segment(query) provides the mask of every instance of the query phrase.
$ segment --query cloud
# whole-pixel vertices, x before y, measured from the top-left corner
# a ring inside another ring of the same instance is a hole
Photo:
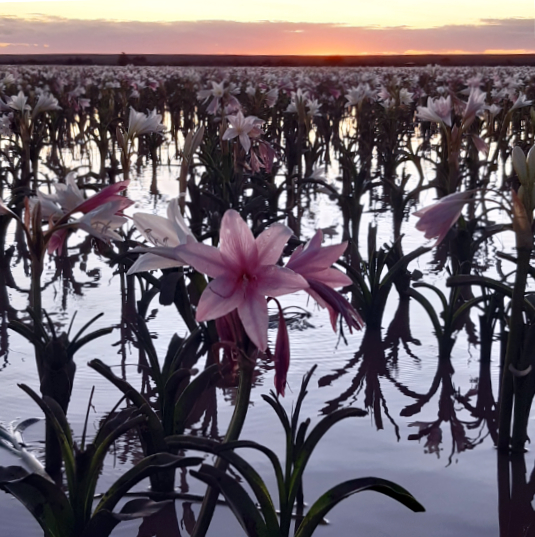
[[[305,54],[334,54],[347,55],[395,53],[449,53],[453,51],[469,53],[483,53],[487,51],[535,52],[535,21],[531,19],[482,19],[478,25],[451,25],[434,28],[384,27],[359,27],[335,24],[272,22],[197,21],[191,22],[123,22],[104,20],[79,20],[37,15],[27,18],[0,16],[0,40],[6,53],[13,52],[32,36],[32,44],[38,45],[37,49],[32,46],[32,52],[45,47],[47,53],[116,53],[125,52],[129,54],[241,54],[264,55]]]

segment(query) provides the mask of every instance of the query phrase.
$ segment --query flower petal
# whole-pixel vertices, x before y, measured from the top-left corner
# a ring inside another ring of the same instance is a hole
[[[267,301],[263,295],[249,288],[246,295],[245,299],[238,308],[238,313],[246,333],[260,351],[264,351],[267,347],[268,314]]]
[[[177,267],[183,266],[185,264],[179,260],[166,258],[152,253],[146,253],[138,257],[138,258],[128,270],[127,275],[131,275],[135,273],[143,272],[153,270]]]
[[[161,216],[147,213],[134,213],[133,219],[137,229],[149,242],[156,246],[164,246],[173,247],[178,246],[181,242],[176,233],[176,230],[173,222],[168,219]]]
[[[319,271],[314,273],[314,280],[318,281],[332,288],[343,287],[352,284],[352,281],[348,276],[337,269],[333,268],[328,268],[323,271]]]
[[[224,316],[243,304],[245,298],[243,289],[236,280],[236,279],[230,276],[220,276],[211,281],[202,294],[197,308],[196,317],[197,321],[201,322],[215,319]]]
[[[277,265],[261,266],[256,275],[256,289],[261,295],[272,297],[276,297],[291,293],[308,288],[308,282],[300,275],[287,268],[277,266]]]
[[[287,242],[294,232],[288,227],[279,223],[275,223],[261,233],[256,239],[256,243],[258,254],[258,263],[261,265],[269,265],[277,263]]]
[[[226,211],[222,219],[220,231],[220,252],[225,262],[236,271],[245,268],[249,268],[256,265],[258,257],[256,244],[252,233],[247,224],[235,210],[230,209]]]
[[[196,270],[213,278],[226,274],[228,269],[223,260],[221,253],[217,248],[188,240],[187,244],[181,246],[180,256],[186,264],[190,265]]]

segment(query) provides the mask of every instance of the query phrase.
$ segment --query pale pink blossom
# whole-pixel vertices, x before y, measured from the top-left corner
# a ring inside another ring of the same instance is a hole
[[[227,128],[227,129],[223,135],[223,140],[229,140],[238,137],[242,146],[247,154],[251,146],[251,138],[258,138],[262,133],[260,127],[264,121],[254,116],[250,116],[244,117],[242,112],[240,111],[235,115],[227,116],[227,119],[231,126]]]
[[[442,97],[435,99],[428,97],[427,106],[417,106],[417,117],[422,120],[427,121],[442,123],[450,127],[451,127],[451,112],[452,110],[451,95],[446,98]]]
[[[300,246],[295,250],[287,263],[286,267],[301,275],[308,282],[309,286],[305,291],[322,307],[328,309],[333,329],[336,330],[336,325],[339,315],[342,315],[350,330],[354,329],[361,329],[364,325],[362,318],[349,302],[339,293],[333,290],[336,288],[351,285],[352,281],[348,276],[332,266],[341,256],[347,248],[347,241],[339,244],[322,247],[323,235],[322,231],[318,230],[311,240],[304,246]]]
[[[196,317],[199,322],[217,319],[236,310],[247,335],[260,351],[265,351],[267,347],[268,313],[266,297],[276,297],[307,288],[308,284],[304,278],[287,268],[280,267],[276,264],[286,243],[293,233],[289,228],[281,224],[273,224],[255,239],[247,224],[235,210],[227,210],[223,217],[221,224],[219,249],[205,244],[189,242],[185,245],[180,247],[180,257],[192,267],[214,279],[208,285],[202,295],[197,308]]]
[[[416,229],[425,233],[425,239],[437,238],[435,246],[439,245],[444,239],[451,228],[458,220],[466,203],[471,201],[472,191],[464,191],[451,194],[442,198],[432,205],[423,208],[413,213],[419,220],[416,225]]]

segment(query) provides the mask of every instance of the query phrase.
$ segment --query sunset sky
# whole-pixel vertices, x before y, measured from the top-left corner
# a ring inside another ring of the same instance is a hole
[[[202,54],[333,54],[445,53],[535,52],[535,9],[533,0],[496,1],[492,0],[449,0],[445,2],[432,2],[421,0],[293,0],[281,1],[207,0],[194,2],[181,0],[99,0],[29,1],[5,2],[0,0],[0,53],[111,53],[146,54],[153,53]]]

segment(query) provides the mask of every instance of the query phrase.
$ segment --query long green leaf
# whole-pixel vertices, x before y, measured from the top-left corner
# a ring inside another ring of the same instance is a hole
[[[175,405],[174,418],[174,432],[179,435],[184,431],[188,417],[189,417],[196,403],[203,393],[213,381],[216,376],[219,375],[219,367],[216,363],[208,367],[192,380],[188,386],[184,390]]]
[[[302,382],[294,410],[293,410],[291,422],[292,438],[295,440],[297,432],[299,417],[303,401],[308,392],[307,390],[309,382],[317,367],[316,363],[304,376]]]
[[[356,408],[346,408],[337,410],[322,419],[312,430],[301,448],[298,452],[295,460],[294,469],[290,481],[288,497],[288,505],[293,506],[304,471],[310,457],[317,444],[330,428],[341,420],[351,417],[362,417],[367,415],[367,412]]]
[[[381,287],[385,286],[390,285],[395,277],[400,271],[405,269],[411,261],[424,254],[432,249],[431,247],[419,247],[408,254],[404,255],[401,259],[397,261],[391,269],[390,269],[381,282]]]
[[[96,330],[77,340],[72,341],[68,346],[67,351],[71,357],[81,348],[85,345],[98,338],[111,333],[115,329],[112,327],[107,327]]]
[[[202,463],[203,459],[199,457],[182,457],[166,453],[160,453],[146,457],[123,475],[108,489],[95,509],[94,514],[102,510],[112,511],[118,502],[131,488],[144,479],[154,473],[166,468],[179,468],[198,465]]]
[[[438,339],[443,337],[443,329],[435,310],[429,301],[424,295],[417,291],[413,288],[409,288],[407,292],[410,296],[418,301],[424,308],[428,314],[431,321],[436,334]]]
[[[243,487],[232,478],[214,467],[202,465],[199,471],[189,471],[193,476],[203,481],[213,488],[217,489],[222,493],[231,509],[242,527],[245,531],[248,537],[271,537],[265,522],[260,515],[255,505]]]
[[[76,466],[74,456],[74,446],[71,431],[64,415],[58,421],[58,416],[61,416],[63,411],[54,413],[48,404],[41,398],[28,386],[24,384],[17,385],[30,396],[34,400],[44,413],[47,419],[53,428],[57,436],[59,442],[65,469],[69,491],[72,493],[76,490]]]
[[[163,441],[164,433],[160,419],[141,393],[131,386],[131,384],[114,374],[111,368],[98,359],[94,359],[87,364],[98,372],[115,386],[140,410],[142,410],[147,418],[147,423],[150,435],[144,435],[145,439],[150,441],[153,446],[154,452],[164,449]],[[151,441],[148,436],[152,437]]]
[[[125,504],[119,513],[103,510],[98,511],[91,519],[80,537],[108,537],[116,526],[122,521],[132,520],[149,516],[156,513],[169,503],[168,501],[158,502],[143,498],[139,498],[130,501]]]
[[[68,498],[58,486],[42,476],[34,473],[30,474],[20,467],[0,467],[0,487],[10,493],[20,501],[33,516],[44,530],[46,537],[72,537],[75,520]]]
[[[415,512],[421,512],[425,511],[424,507],[404,488],[390,481],[373,477],[367,477],[350,480],[342,483],[332,488],[320,497],[311,507],[309,511],[303,520],[295,537],[311,537],[312,535],[327,513],[341,501],[353,494],[360,492],[369,490],[378,492],[394,499]]]

